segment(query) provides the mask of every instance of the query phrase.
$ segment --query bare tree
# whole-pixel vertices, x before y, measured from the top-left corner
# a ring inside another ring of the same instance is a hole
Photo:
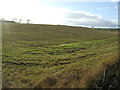
[[[17,19],[16,18],[12,18],[13,21],[16,22],[17,22]]]
[[[27,23],[28,25],[31,20],[29,19],[27,19]]]
[[[19,23],[21,23],[22,19],[19,19]]]
[[[94,28],[94,26],[91,26],[91,28]]]

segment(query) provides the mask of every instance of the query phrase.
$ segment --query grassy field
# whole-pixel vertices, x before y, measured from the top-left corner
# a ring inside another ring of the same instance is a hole
[[[3,23],[3,45],[2,49],[3,49],[2,55],[3,71],[3,87],[6,88],[64,88],[77,88],[94,87],[96,83],[96,82],[101,80],[105,69],[108,66],[112,65],[117,61],[118,51],[118,31],[102,30],[93,29],[80,27],[75,27],[56,25],[43,25],[27,24],[7,23]]]

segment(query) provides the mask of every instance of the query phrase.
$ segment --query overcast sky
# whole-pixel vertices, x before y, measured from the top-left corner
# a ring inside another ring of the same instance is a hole
[[[21,19],[22,19],[22,22],[25,23],[27,19],[31,19],[31,23],[44,24],[54,24],[71,25],[80,26],[82,25],[87,26],[106,27],[117,27],[118,17],[118,0],[89,0],[89,3],[88,0],[84,0],[84,2],[81,1],[83,0],[0,0],[1,5],[0,6],[0,17],[8,20],[12,20],[12,18]],[[103,2],[100,2],[101,1]]]

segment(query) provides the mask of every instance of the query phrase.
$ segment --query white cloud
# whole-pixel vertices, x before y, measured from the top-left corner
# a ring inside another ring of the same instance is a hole
[[[3,18],[11,20],[13,18],[17,18],[17,19],[21,18],[22,20],[22,22],[26,22],[26,19],[32,19],[30,20],[34,23],[51,24],[57,24],[74,25],[79,25],[96,26],[117,26],[117,22],[116,24],[115,21],[105,20],[101,18],[103,17],[96,15],[87,12],[73,11],[63,8],[52,8],[45,6],[42,2],[38,4],[37,1],[29,0],[2,0],[2,2],[0,1],[2,4],[0,6],[0,10],[2,14],[0,14],[1,15],[0,17],[5,17]]]
[[[120,0],[43,0],[44,3],[45,2],[118,2]],[[42,0],[41,0],[41,1],[42,1]]]
[[[66,17],[68,18],[72,18],[77,19],[86,17],[84,18],[88,19],[94,19],[102,17],[97,15],[96,15],[88,13],[89,12],[85,12],[75,11],[68,11],[70,12],[66,12]]]
[[[114,8],[118,8],[118,6],[114,6]]]
[[[119,0],[40,0],[38,1],[47,2],[106,2],[117,1]]]
[[[102,27],[117,27],[117,21],[115,20],[106,20],[102,19],[102,17],[97,15],[91,14],[87,12],[72,11],[67,11],[69,12],[65,12],[65,19],[64,24],[70,25],[68,24],[73,25],[79,25],[77,26],[83,25],[90,26],[94,26],[99,27],[97,26]]]
[[[113,2],[119,2],[120,0],[110,0]]]

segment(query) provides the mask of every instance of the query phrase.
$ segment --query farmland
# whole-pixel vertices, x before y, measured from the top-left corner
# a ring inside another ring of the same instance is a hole
[[[101,80],[105,67],[112,65],[116,62],[117,62],[118,52],[118,31],[92,29],[88,28],[81,27],[77,27],[58,25],[52,25],[32,24],[28,24],[8,23],[3,23],[3,29],[2,34],[3,38],[2,45],[2,57],[3,79],[3,87],[6,88],[66,88],[77,88],[94,87],[96,82]]]

